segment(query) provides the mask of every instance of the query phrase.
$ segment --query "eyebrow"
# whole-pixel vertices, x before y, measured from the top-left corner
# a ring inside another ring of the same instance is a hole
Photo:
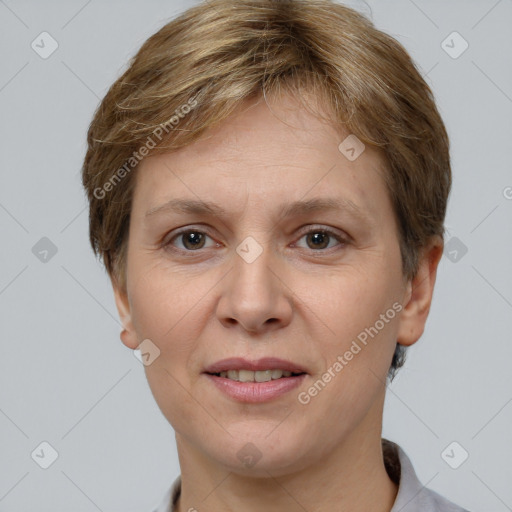
[[[363,220],[370,218],[362,209],[349,199],[345,198],[315,198],[313,199],[296,201],[288,204],[282,205],[279,211],[279,217],[285,218],[323,211],[347,211],[353,215]],[[217,204],[207,201],[188,199],[172,199],[161,205],[153,208],[147,211],[145,215],[146,218],[159,213],[181,213],[186,214],[209,215],[221,217],[226,216],[226,210]]]

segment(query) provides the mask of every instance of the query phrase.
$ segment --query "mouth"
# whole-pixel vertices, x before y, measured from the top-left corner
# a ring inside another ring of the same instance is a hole
[[[308,374],[305,369],[295,363],[281,359],[273,358],[266,358],[255,361],[249,361],[242,358],[232,358],[219,361],[209,366],[203,372],[211,383],[225,395],[239,402],[253,403],[273,400],[299,386]]]

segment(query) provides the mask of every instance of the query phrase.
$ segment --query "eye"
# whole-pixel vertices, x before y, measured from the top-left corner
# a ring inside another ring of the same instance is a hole
[[[314,251],[328,248],[332,248],[332,245],[329,247],[330,242],[338,241],[339,245],[343,245],[348,242],[345,238],[329,229],[321,228],[316,228],[308,230],[301,238],[306,238],[307,248],[314,250]]]
[[[166,241],[164,241],[163,246],[168,247],[168,246],[172,249],[176,249],[189,252],[205,248],[205,242],[206,238],[210,238],[205,232],[194,229],[188,229],[177,233],[173,237]],[[178,241],[182,243],[182,247],[176,247],[173,241]]]

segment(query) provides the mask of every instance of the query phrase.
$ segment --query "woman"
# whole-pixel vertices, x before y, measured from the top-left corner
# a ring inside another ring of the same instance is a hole
[[[426,322],[443,247],[443,225],[451,182],[448,136],[429,89],[402,46],[352,9],[327,1],[216,0],[197,5],[163,27],[145,42],[128,69],[112,86],[96,112],[90,127],[82,180],[90,201],[90,238],[94,251],[102,256],[113,284],[116,303],[124,328],[120,338],[127,347],[140,350],[148,381],[159,407],[175,431],[181,471],[157,511],[315,511],[319,510],[388,511],[463,510],[420,484],[405,453],[395,444],[381,438],[385,384],[403,363],[405,348],[419,340]]]

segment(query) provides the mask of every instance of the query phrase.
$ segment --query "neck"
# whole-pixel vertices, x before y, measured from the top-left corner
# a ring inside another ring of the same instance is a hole
[[[183,512],[202,510],[213,512],[240,511],[253,512],[264,510],[268,512],[296,512],[330,510],[358,512],[390,512],[398,490],[386,472],[381,445],[382,402],[380,409],[371,414],[341,443],[325,457],[308,465],[304,469],[275,477],[268,471],[268,477],[256,478],[235,473],[213,462],[189,444],[188,440],[176,433],[176,439],[180,461],[182,488],[176,511]]]

